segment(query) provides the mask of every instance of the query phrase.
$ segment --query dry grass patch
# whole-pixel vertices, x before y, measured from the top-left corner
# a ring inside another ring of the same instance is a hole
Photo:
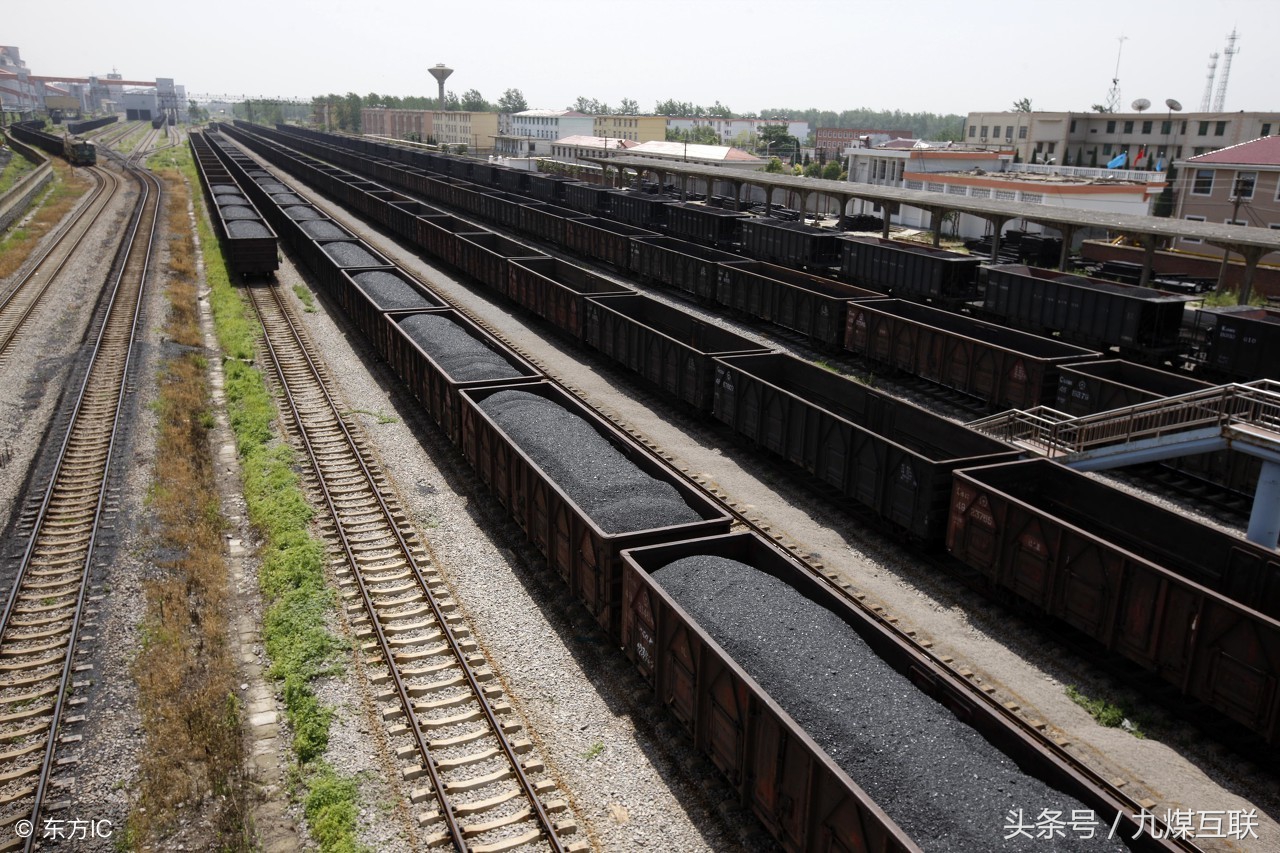
[[[174,354],[163,363],[157,409],[159,420],[152,504],[157,530],[157,575],[145,584],[147,610],[143,625],[144,645],[134,668],[146,741],[139,774],[139,798],[129,824],[130,841],[137,847],[160,843],[180,816],[201,808],[214,827],[217,837],[207,839],[212,850],[250,850],[252,842],[241,709],[235,694],[236,667],[230,643],[228,571],[222,552],[223,523],[208,435],[212,422],[206,359],[198,350]],[[188,192],[180,173],[166,173],[171,281],[166,291],[170,306],[165,332],[172,341],[193,349],[201,344],[192,236],[187,214]]]
[[[69,165],[53,157],[54,180],[49,190],[34,203],[38,208],[32,219],[10,231],[0,242],[0,278],[6,278],[16,272],[34,251],[43,237],[50,233],[93,185],[92,180],[86,175],[76,173]]]

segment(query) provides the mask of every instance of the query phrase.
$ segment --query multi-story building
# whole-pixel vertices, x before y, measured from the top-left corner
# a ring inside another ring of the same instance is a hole
[[[1275,229],[1280,230],[1280,136],[1266,136],[1177,162],[1175,217],[1187,220]],[[1224,250],[1193,239],[1181,238],[1175,248],[1184,251],[1221,258]],[[1264,258],[1264,262],[1275,262],[1275,253]]]
[[[1156,110],[1142,113],[1006,112],[975,112],[967,115],[964,142],[979,144],[1004,144],[1014,147],[1022,161],[1078,166],[1103,167],[1125,152],[1125,167],[1167,168],[1170,162],[1280,132],[1280,112],[1188,113]]]
[[[362,133],[366,135],[385,136],[400,139],[408,139],[424,142],[433,137],[432,110],[390,109],[383,107],[361,109],[361,123]]]
[[[580,159],[584,156],[595,158],[606,157],[613,153],[626,153],[641,143],[617,137],[572,136],[554,141],[549,147],[550,157],[556,160],[577,165],[587,165]]]
[[[616,115],[598,115],[593,117],[593,134],[598,137],[619,138],[635,142],[657,141],[665,140],[667,120],[662,116]]]
[[[871,149],[848,149],[848,181],[896,187],[978,199],[992,199],[1131,214],[1149,214],[1153,200],[1165,188],[1165,172],[1155,172],[1062,167],[1012,162],[1012,151],[996,147],[906,140]],[[925,209],[903,205],[892,221],[906,227],[930,229],[937,227]],[[982,237],[990,227],[986,220],[961,212],[953,229],[957,236]],[[854,201],[854,212],[880,212],[870,201]],[[1040,231],[1040,226],[1028,223],[1027,230]]]
[[[500,134],[495,132],[494,149],[496,154],[511,157],[541,156],[549,151],[550,142],[572,136],[594,137],[594,120],[592,116],[573,110],[551,110],[531,109],[510,115],[510,124],[503,122],[506,131]]]
[[[454,146],[459,145],[466,145],[471,153],[484,153],[493,151],[498,125],[498,114],[493,112],[447,111],[431,112],[431,134],[438,144]]]
[[[816,128],[815,133],[815,151],[820,158],[824,160],[839,158],[847,148],[872,148],[895,139],[906,139],[915,138],[910,130],[889,130],[865,128]]]
[[[691,130],[698,127],[710,127],[724,144],[731,144],[740,139],[746,144],[753,145],[764,127],[774,125],[785,125],[788,133],[800,141],[802,145],[806,143],[810,131],[808,122],[804,121],[784,119],[734,118],[710,117],[667,117],[666,122],[667,130]]]
[[[671,141],[649,141],[630,148],[625,152],[627,156],[639,156],[662,160],[677,161],[707,165],[715,165],[734,168],[755,169],[765,166],[766,162],[746,151],[730,146],[709,145]]]

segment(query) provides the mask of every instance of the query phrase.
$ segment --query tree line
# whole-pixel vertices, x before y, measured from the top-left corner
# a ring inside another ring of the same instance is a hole
[[[909,131],[917,137],[938,140],[959,140],[963,136],[964,115],[878,110],[863,108],[839,111],[789,108],[771,108],[753,112],[739,113],[718,101],[709,107],[687,101],[667,99],[655,102],[652,115],[688,118],[750,118],[799,120],[808,122],[811,128],[828,127],[872,128]],[[438,97],[416,96],[396,96],[371,92],[363,96],[353,92],[342,95],[333,93],[313,98],[311,107],[317,118],[337,128],[356,132],[360,131],[360,109],[368,107],[383,107],[392,109],[447,110],[514,113],[529,109],[527,100],[519,88],[507,88],[496,102],[490,102],[475,88],[459,93],[447,91],[442,105]],[[623,98],[617,106],[586,96],[580,96],[564,108],[594,115],[642,115],[639,103],[631,98]],[[703,140],[690,138],[690,142]]]

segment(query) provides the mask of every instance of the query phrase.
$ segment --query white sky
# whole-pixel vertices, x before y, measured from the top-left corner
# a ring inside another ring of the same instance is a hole
[[[667,97],[709,106],[717,100],[740,113],[770,108],[891,109],[945,113],[1008,109],[1016,98],[1030,97],[1036,110],[1084,110],[1106,99],[1124,34],[1119,73],[1123,109],[1142,96],[1161,112],[1166,98],[1177,98],[1187,111],[1197,111],[1204,93],[1209,53],[1222,51],[1233,25],[1240,33],[1224,109],[1253,111],[1280,110],[1280,0],[1157,0],[1150,2],[1083,0],[699,0],[404,0],[221,0],[215,3],[161,4],[139,0],[43,4],[9,1],[0,22],[0,43],[17,46],[34,74],[84,76],[118,70],[127,79],[175,78],[191,94],[300,98],[325,93],[435,94],[437,86],[426,70],[440,61],[455,69],[446,86],[459,94],[473,87],[495,102],[506,88],[520,88],[533,108],[563,108],[580,95],[615,105],[629,96],[646,112]]]

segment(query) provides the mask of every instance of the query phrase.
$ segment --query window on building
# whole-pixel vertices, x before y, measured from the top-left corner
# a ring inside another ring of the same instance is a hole
[[[1261,136],[1267,136],[1271,135],[1271,131],[1272,125],[1269,123],[1264,123],[1261,127]]]
[[[1233,220],[1229,218],[1224,220],[1224,224],[1228,225],[1243,226],[1247,226],[1248,222],[1244,220]]]
[[[1106,132],[1109,134],[1115,133],[1116,129],[1116,121],[1112,120],[1108,120],[1106,124]]]
[[[1172,121],[1168,120],[1162,121],[1161,130],[1161,134],[1166,136],[1172,133]]]
[[[1142,125],[1141,134],[1151,134],[1153,127],[1153,121],[1144,121]]]
[[[998,138],[1001,134],[1001,126],[998,125],[993,127],[992,137]]]
[[[1183,135],[1187,134],[1187,120],[1182,120],[1181,125],[1179,133]]]
[[[1048,145],[1048,153],[1052,155],[1056,152],[1056,141],[1051,141]]]
[[[1258,172],[1254,171],[1247,171],[1245,172],[1237,172],[1236,177],[1233,194],[1242,200],[1250,200],[1254,197],[1254,192],[1258,176]]]
[[[1072,119],[1070,122],[1069,131],[1071,133],[1076,133],[1076,120]]]
[[[1211,195],[1213,188],[1214,169],[1200,169],[1196,171],[1193,181],[1192,195]]]
[[[980,131],[980,136],[985,139],[988,134],[988,126],[981,126]]]
[[[1104,156],[1111,156],[1113,147],[1111,143],[1104,143],[1102,147],[1102,152]]]
[[[1210,122],[1206,121],[1199,122],[1198,135],[1203,136],[1208,134]]]
[[[1028,132],[1028,127],[1020,127],[1018,134],[1019,139],[1026,139]]]
[[[1188,215],[1184,219],[1194,222],[1205,222],[1205,216]],[[1203,242],[1201,239],[1188,237],[1181,238],[1182,242],[1187,243],[1199,244]]]
[[[1214,136],[1224,136],[1226,128],[1227,122],[1225,121],[1218,121],[1215,125]]]
[[[1129,120],[1124,122],[1123,129],[1124,134],[1132,134],[1134,130],[1134,121]]]

